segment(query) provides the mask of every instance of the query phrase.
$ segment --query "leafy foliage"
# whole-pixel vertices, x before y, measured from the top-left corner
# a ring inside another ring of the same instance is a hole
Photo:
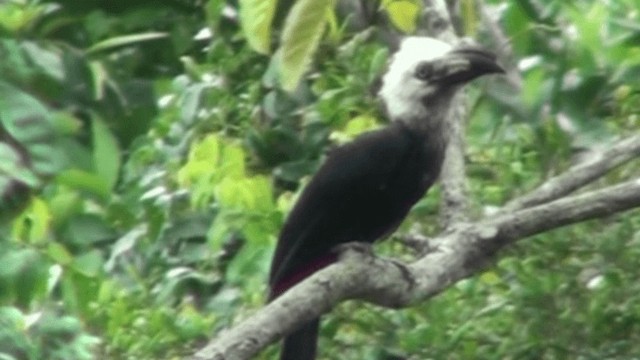
[[[290,91],[294,90],[311,60],[313,54],[317,48],[323,33],[323,29],[326,22],[326,15],[330,8],[331,1],[300,0],[293,6],[282,31],[282,40],[283,44],[280,55],[279,68],[281,74],[280,78],[284,89]]]
[[[240,1],[240,18],[246,39],[250,46],[255,50],[264,54],[268,54],[271,47],[271,23],[275,14],[277,2],[274,0],[263,1],[249,0]]]
[[[370,86],[381,73],[389,53],[377,38],[381,29],[354,30],[353,22],[369,20],[367,12],[345,16],[330,1],[240,1],[239,9],[234,2],[177,0],[116,2],[52,0],[0,3],[0,208],[0,357],[4,359],[171,359],[191,352],[203,339],[264,302],[266,273],[277,233],[298,192],[329,148],[384,123]],[[409,356],[440,359],[627,358],[640,352],[638,283],[640,227],[638,211],[537,236],[507,251],[490,271],[462,282],[428,303],[406,311],[384,310],[347,302],[326,318],[321,346],[323,358],[380,359]],[[495,48],[482,13],[493,15],[510,40],[514,58],[506,65],[517,69],[508,80],[487,82],[469,92],[472,114],[468,135],[470,189],[478,212],[488,212],[616,138],[639,131],[638,14],[635,0],[607,3],[579,1],[492,0],[482,11],[473,1],[461,1],[461,27]],[[399,31],[413,31],[420,1],[376,1],[376,15],[384,14]],[[437,189],[418,204],[401,230],[437,231]],[[612,174],[601,183],[639,176],[637,163]],[[379,245],[379,252],[406,255],[398,243],[389,241]],[[276,54],[267,58],[274,39],[279,39]],[[272,358],[276,349],[270,348],[260,358]]]

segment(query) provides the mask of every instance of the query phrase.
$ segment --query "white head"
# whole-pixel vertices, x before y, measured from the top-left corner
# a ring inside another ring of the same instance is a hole
[[[428,114],[426,106],[430,99],[437,99],[439,95],[443,100],[448,101],[459,86],[475,78],[484,74],[504,71],[496,64],[494,55],[478,47],[470,47],[456,48],[442,41],[428,37],[407,37],[402,42],[398,51],[394,54],[388,69],[382,80],[382,86],[378,94],[384,102],[388,113],[392,120],[398,119],[421,118]]]

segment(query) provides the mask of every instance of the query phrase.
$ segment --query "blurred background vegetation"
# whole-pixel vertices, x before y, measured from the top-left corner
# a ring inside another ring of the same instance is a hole
[[[415,32],[420,0],[340,1],[334,9],[329,2],[302,0],[140,0],[136,1],[10,0],[0,3],[0,359],[177,359],[193,351],[215,332],[264,304],[267,272],[277,233],[299,190],[328,149],[384,122],[371,86],[383,70],[389,52],[385,40],[393,33]],[[536,359],[631,359],[640,355],[640,214],[635,211],[535,236],[506,251],[489,271],[457,284],[443,294],[416,308],[396,311],[350,302],[341,305],[323,322],[321,359]],[[477,213],[486,213],[623,136],[640,131],[640,4],[636,1],[454,0],[457,30],[496,50],[511,73],[507,78],[483,81],[468,91],[471,118],[468,133],[469,186]],[[437,189],[417,205],[399,233],[417,229],[427,234],[438,232],[438,193]],[[640,167],[634,163],[598,181],[600,185],[640,175]],[[397,241],[380,244],[378,252],[404,253]],[[258,358],[273,359],[277,349],[271,347]]]

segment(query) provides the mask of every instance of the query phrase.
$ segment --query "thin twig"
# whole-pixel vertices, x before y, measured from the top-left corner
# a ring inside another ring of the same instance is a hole
[[[513,50],[509,39],[495,18],[495,14],[492,14],[490,10],[490,6],[486,4],[485,0],[479,0],[476,5],[480,14],[484,27],[487,31],[488,35],[493,39],[494,49],[498,58],[505,67],[507,73],[505,77],[509,85],[516,91],[521,91],[523,84],[523,80],[520,72],[513,70],[516,67],[513,65],[514,59]],[[493,9],[500,5],[495,5],[491,7]]]
[[[570,193],[592,182],[605,175],[613,169],[640,156],[640,135],[634,135],[618,142],[611,147],[598,154],[594,155],[587,161],[577,165],[562,174],[550,179],[533,191],[528,194],[515,199],[511,201],[503,208],[503,212],[509,212],[529,207],[557,199]]]

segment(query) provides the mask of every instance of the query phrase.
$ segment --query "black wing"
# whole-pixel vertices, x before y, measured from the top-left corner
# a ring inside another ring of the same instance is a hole
[[[331,254],[331,249],[341,243],[354,241],[371,242],[395,230],[415,202],[421,197],[437,176],[428,164],[429,154],[425,147],[402,124],[391,124],[384,129],[365,134],[354,141],[333,151],[303,192],[289,216],[281,232],[271,268],[270,281],[273,297],[307,275],[305,268],[322,267],[322,259]],[[297,273],[306,273],[292,282]],[[282,287],[283,282],[291,283]]]

